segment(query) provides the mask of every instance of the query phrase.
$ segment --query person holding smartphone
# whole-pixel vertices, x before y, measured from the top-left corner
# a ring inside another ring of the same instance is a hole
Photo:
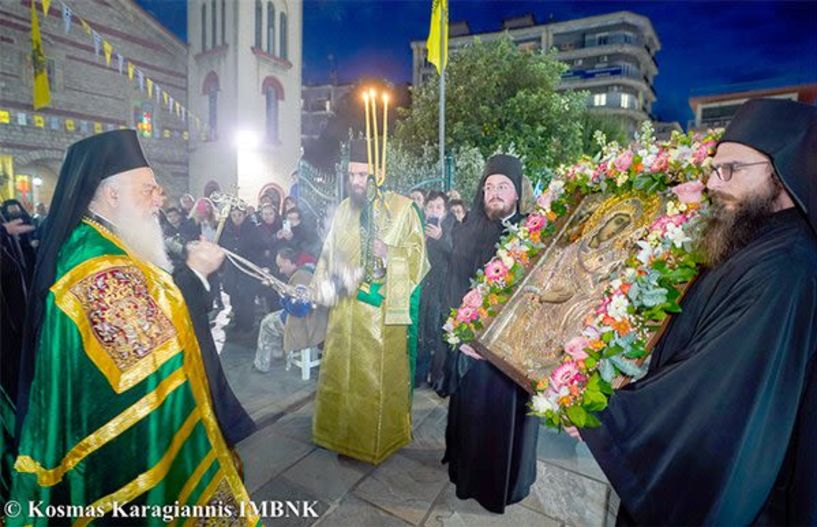
[[[452,247],[452,239],[451,235],[455,220],[448,212],[448,197],[440,191],[432,190],[428,194],[424,210],[426,219],[424,228],[430,269],[423,282],[420,304],[420,316],[418,336],[417,359],[414,382],[416,388],[422,387],[424,383],[430,383],[438,392],[442,391],[442,382],[446,351],[441,328],[444,323],[441,292],[445,289],[444,282]]]

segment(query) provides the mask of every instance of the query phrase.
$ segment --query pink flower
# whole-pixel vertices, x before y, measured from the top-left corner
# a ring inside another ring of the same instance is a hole
[[[525,227],[531,232],[537,232],[541,230],[547,223],[546,217],[536,214],[531,214],[527,219],[525,223]]]
[[[698,148],[693,155],[693,159],[697,164],[701,164],[709,155],[709,149],[705,144],[701,144]]]
[[[483,303],[483,297],[478,289],[472,289],[465,295],[462,302],[463,306],[471,308],[475,310],[480,308]]]
[[[553,389],[558,390],[564,386],[567,386],[577,381],[581,378],[581,374],[575,362],[569,361],[562,364],[551,372],[551,385]]]
[[[626,150],[616,158],[614,162],[615,166],[620,172],[624,172],[628,170],[632,164],[633,158],[633,154],[631,150]]]
[[[489,282],[494,282],[502,280],[508,273],[508,268],[504,264],[501,259],[495,259],[488,264],[485,269],[485,276]]]
[[[651,231],[658,231],[663,232],[667,225],[670,221],[669,216],[665,216],[660,217],[654,221],[650,228]]]
[[[478,313],[476,309],[465,306],[458,309],[456,317],[457,322],[466,323],[479,319]]]
[[[549,211],[552,203],[552,195],[549,190],[542,193],[537,199],[537,205],[541,208]]]
[[[584,338],[578,335],[566,343],[564,347],[566,353],[571,356],[575,360],[582,360],[588,357],[588,355],[584,350],[589,347],[588,341]]]
[[[669,158],[665,151],[662,151],[655,159],[650,167],[650,171],[654,173],[658,173],[667,170],[669,164],[668,161]]]
[[[702,192],[706,186],[700,181],[697,180],[684,183],[673,187],[672,190],[676,195],[681,203],[697,203],[701,201],[702,197]]]

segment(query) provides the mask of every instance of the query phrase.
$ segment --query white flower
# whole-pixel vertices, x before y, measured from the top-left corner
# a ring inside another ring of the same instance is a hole
[[[667,215],[672,216],[676,215],[680,212],[679,211],[677,204],[675,201],[669,201],[666,208],[667,210]]]
[[[564,192],[564,188],[565,184],[563,180],[557,179],[552,180],[548,188],[552,195],[554,200],[559,198]]]
[[[691,146],[682,145],[677,148],[671,155],[671,159],[677,161],[682,161],[691,158],[694,152]]]
[[[505,249],[501,249],[497,252],[497,256],[502,260],[503,265],[510,270],[513,266],[515,262]]]
[[[614,280],[610,282],[610,287],[614,290],[618,290],[622,286],[622,282],[619,278]]]
[[[447,333],[446,336],[446,340],[449,345],[455,346],[459,344],[460,344],[460,340],[458,336],[455,335],[457,334],[451,333]]]
[[[647,265],[652,255],[653,251],[649,243],[644,241],[638,241],[636,246],[640,247],[636,257],[642,264]]]
[[[691,238],[686,234],[682,228],[677,226],[673,224],[668,224],[666,230],[666,237],[674,244],[676,248],[680,248],[686,242],[691,241]]]
[[[544,414],[548,411],[558,411],[558,405],[543,394],[537,394],[532,397],[532,408],[535,413],[540,414]]]
[[[617,320],[622,320],[627,314],[627,309],[629,305],[629,302],[625,296],[621,294],[615,294],[612,298],[607,310],[609,316]]]

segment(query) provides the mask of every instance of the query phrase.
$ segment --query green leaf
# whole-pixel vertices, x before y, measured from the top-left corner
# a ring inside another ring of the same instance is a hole
[[[575,405],[567,407],[566,412],[568,419],[576,426],[580,428],[584,427],[586,423],[588,415],[585,409],[578,405]]]
[[[613,340],[614,336],[614,332],[612,331],[608,331],[603,334],[602,333],[601,340],[606,344],[608,344]]]

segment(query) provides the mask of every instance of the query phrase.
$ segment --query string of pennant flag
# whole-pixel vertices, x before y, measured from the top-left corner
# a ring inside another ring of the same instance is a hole
[[[46,115],[36,112],[11,110],[6,108],[0,108],[0,125],[31,127],[82,134],[97,133],[127,127],[118,123],[68,118],[51,115]],[[189,140],[189,131],[165,128],[150,134],[153,138]]]
[[[177,100],[157,82],[149,77],[130,60],[122,54],[109,42],[98,33],[85,18],[81,17],[74,9],[63,0],[58,0],[61,7],[64,34],[71,34],[74,17],[78,20],[82,30],[91,38],[96,59],[104,58],[106,66],[110,68],[115,68],[119,75],[126,75],[129,80],[135,82],[141,92],[147,92],[148,99],[155,99],[157,105],[178,118],[189,128],[191,124],[195,125],[197,131],[206,134],[208,125]],[[41,0],[43,12],[47,16],[53,0]],[[76,125],[72,119],[63,119],[66,130],[72,131]],[[9,124],[11,117],[4,117],[0,109],[0,124]],[[94,130],[104,131],[103,123],[93,123]],[[174,131],[167,129],[162,134],[172,136]],[[25,125],[19,116],[22,112],[18,112],[17,124]],[[34,113],[33,118],[35,126],[39,126],[37,117]],[[113,129],[117,125],[107,124]],[[52,120],[60,118],[51,117]]]

